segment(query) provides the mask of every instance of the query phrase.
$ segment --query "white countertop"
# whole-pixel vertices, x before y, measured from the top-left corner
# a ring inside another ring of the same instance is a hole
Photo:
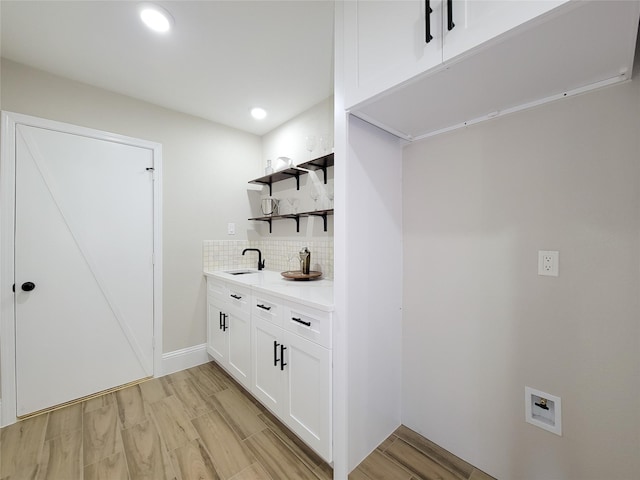
[[[230,268],[225,271],[242,270],[252,270],[256,273],[237,275],[232,275],[223,271],[204,271],[205,276],[216,278],[239,285],[248,286],[258,292],[276,295],[287,300],[297,302],[324,311],[333,311],[333,282],[329,280],[321,280],[298,281],[285,279],[279,272],[268,270],[257,271],[256,269],[236,268]]]

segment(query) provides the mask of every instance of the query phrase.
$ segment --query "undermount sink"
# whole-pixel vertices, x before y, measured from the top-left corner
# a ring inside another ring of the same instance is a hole
[[[255,270],[250,270],[246,269],[244,270],[235,270],[227,271],[223,272],[232,275],[238,275],[253,274],[258,272]]]

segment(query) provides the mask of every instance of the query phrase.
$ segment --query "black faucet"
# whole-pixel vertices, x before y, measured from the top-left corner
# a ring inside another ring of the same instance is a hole
[[[254,251],[258,252],[258,270],[262,270],[263,269],[265,264],[264,260],[262,260],[262,255],[260,250],[255,248],[247,248],[243,250],[242,255],[244,256],[247,251]]]

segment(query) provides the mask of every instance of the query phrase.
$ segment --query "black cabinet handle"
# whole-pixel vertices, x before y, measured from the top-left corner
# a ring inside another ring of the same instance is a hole
[[[263,309],[267,311],[271,310],[271,307],[270,306],[266,306],[262,304],[257,304],[256,306],[259,308]]]
[[[311,326],[311,322],[304,321],[300,318],[292,317],[291,319],[296,322],[304,325],[309,327]]]
[[[219,329],[223,330],[223,314],[220,310],[219,315]]]
[[[35,284],[32,282],[26,282],[21,285],[21,289],[26,292],[27,292],[31,291],[35,289]]]
[[[430,21],[430,14],[432,13],[432,9],[430,7],[430,0],[425,0],[425,41],[428,45],[433,38],[431,34]]]
[[[235,299],[239,300],[243,297],[242,296],[234,295],[236,294],[231,294],[230,296]]]
[[[455,24],[453,20],[453,0],[447,0],[447,18],[448,16],[447,25],[448,31],[451,31],[455,26]]]
[[[283,371],[285,366],[288,364],[284,362],[284,349],[285,351],[287,347],[285,347],[282,343],[280,346],[280,367],[281,371]]]
[[[278,361],[277,350],[278,345],[279,345],[277,341],[275,339],[274,342],[274,366],[277,366]]]
[[[228,328],[227,323],[226,325],[226,320],[228,316],[227,314],[223,313],[222,316],[222,326],[223,332],[227,330]]]

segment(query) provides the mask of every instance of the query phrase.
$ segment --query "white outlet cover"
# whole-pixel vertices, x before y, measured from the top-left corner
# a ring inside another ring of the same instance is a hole
[[[538,275],[545,276],[552,276],[557,277],[559,274],[559,251],[538,251]]]
[[[235,235],[235,223],[230,223],[232,222],[228,223],[228,235]]]
[[[526,422],[562,437],[562,423],[561,398],[529,387],[525,386],[525,418]],[[541,399],[545,399],[548,409],[543,409],[536,405]]]

